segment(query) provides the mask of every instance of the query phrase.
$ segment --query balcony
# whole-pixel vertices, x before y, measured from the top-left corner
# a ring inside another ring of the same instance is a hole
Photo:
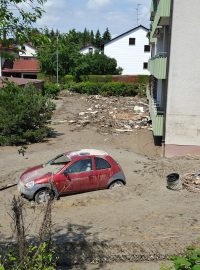
[[[152,125],[153,135],[156,136],[163,136],[164,134],[164,113],[163,111],[159,111],[158,106],[155,101],[152,97],[149,97],[149,106],[150,116],[152,121]]]
[[[148,68],[152,76],[153,75],[155,78],[160,79],[166,79],[167,62],[167,58],[166,53],[161,53],[156,56],[150,59],[148,64]]]
[[[153,23],[152,24],[152,28],[150,36],[150,42],[151,42],[154,40],[152,39],[156,37],[156,30],[160,28],[165,25],[169,25],[170,14],[171,4],[171,0],[160,0],[155,14]]]

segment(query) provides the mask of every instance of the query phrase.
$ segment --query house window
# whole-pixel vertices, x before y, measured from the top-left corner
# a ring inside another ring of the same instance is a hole
[[[150,45],[144,45],[144,52],[150,52]]]
[[[129,45],[135,45],[135,38],[129,38]]]
[[[23,44],[21,47],[21,50],[25,50],[25,46]]]
[[[148,64],[149,63],[145,62],[143,64],[143,69],[147,69],[148,68]]]

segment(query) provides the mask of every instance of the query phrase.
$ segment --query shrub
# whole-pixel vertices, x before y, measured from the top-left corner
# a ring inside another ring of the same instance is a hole
[[[75,77],[72,75],[67,74],[67,75],[64,76],[64,80],[63,80],[65,84],[73,82],[75,82]]]
[[[149,76],[147,75],[139,75],[138,78],[138,83],[141,84],[146,84],[147,85],[149,80]]]
[[[101,94],[99,95],[108,96],[134,96],[138,94],[139,92],[139,85],[137,84],[131,84],[116,82],[103,83],[87,82],[82,82],[76,84],[70,88],[71,91],[83,94],[94,95]]]
[[[0,94],[0,145],[18,145],[22,144],[39,142],[41,141],[50,134],[51,130],[47,125],[52,115],[55,106],[47,97],[42,95],[33,85],[27,85],[23,88],[18,86],[13,83],[7,83],[7,85],[1,89]]]
[[[44,85],[43,94],[48,96],[52,98],[56,98],[58,95],[61,89],[61,86],[58,84],[53,83],[49,82],[46,82]]]
[[[100,83],[86,82],[80,82],[82,83],[77,83],[71,87],[70,88],[69,90],[75,92],[82,94],[95,95],[100,94],[101,85]]]
[[[82,82],[86,81],[93,82],[112,82],[112,75],[88,75],[86,76],[81,76],[81,78],[80,78]]]
[[[104,84],[102,88],[101,93],[104,96],[133,96],[137,95],[138,91],[137,92],[138,86],[137,84],[132,84],[117,82],[111,82],[109,83]]]

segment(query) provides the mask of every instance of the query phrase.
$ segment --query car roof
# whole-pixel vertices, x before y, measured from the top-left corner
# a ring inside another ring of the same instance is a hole
[[[93,149],[82,149],[80,150],[68,152],[65,154],[71,159],[72,159],[76,157],[85,156],[106,156],[109,154],[106,152],[101,150]]]

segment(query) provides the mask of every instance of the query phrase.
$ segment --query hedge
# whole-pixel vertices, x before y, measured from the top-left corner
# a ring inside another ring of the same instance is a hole
[[[99,83],[91,82],[83,82],[75,84],[69,88],[70,91],[75,92],[82,94],[94,95],[113,96],[134,96],[143,94],[145,87],[144,85],[140,84],[132,84],[117,82],[111,82],[105,83],[97,82]]]
[[[103,82],[101,83],[105,82],[103,83],[108,82],[112,82],[112,75],[89,75],[85,76],[81,76],[81,78],[80,78],[82,82]]]

